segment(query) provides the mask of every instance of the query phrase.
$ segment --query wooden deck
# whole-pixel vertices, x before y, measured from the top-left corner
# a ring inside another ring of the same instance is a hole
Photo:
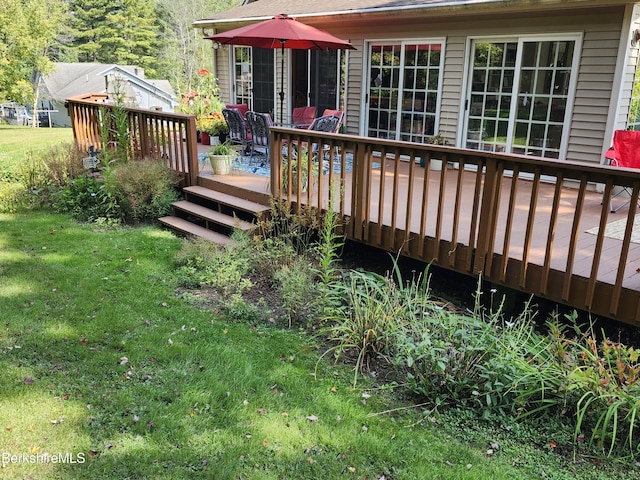
[[[640,193],[640,171],[619,168],[480,151],[276,127],[271,130],[270,178],[238,172],[222,177],[199,172],[194,118],[131,109],[131,140],[141,153],[156,157],[181,174],[184,185],[199,185],[243,196],[246,200],[267,202],[270,197],[281,198],[294,209],[306,205],[319,215],[328,208],[330,191],[337,190],[335,208],[345,221],[345,234],[348,239],[404,255],[484,280],[640,327],[640,237],[640,226],[634,227]],[[79,100],[70,102],[77,145],[96,145],[97,105]],[[289,168],[287,178],[292,178],[292,162],[283,162],[283,158],[304,158],[310,168],[321,165],[316,176],[293,192],[293,184],[283,185],[283,168]],[[621,185],[632,190],[630,205],[613,214],[608,211],[611,197]],[[305,157],[301,148],[313,148],[324,145],[321,164],[315,155]],[[443,161],[443,170],[430,169],[430,158]],[[425,159],[427,168],[419,167],[418,158]]]
[[[494,254],[498,257],[506,256],[513,260],[524,261],[524,243],[527,227],[533,181],[521,178],[516,180],[511,176],[505,176],[502,180],[502,189],[509,191],[515,182],[518,194],[513,208],[516,213],[512,219],[510,239],[506,239],[509,204],[509,199],[504,196],[498,208],[500,215],[497,223]],[[589,232],[599,227],[603,194],[595,191],[587,191],[584,200],[584,208],[577,240],[574,244],[576,249],[573,274],[588,279],[591,275],[593,256],[598,236]],[[460,228],[454,233],[453,215],[444,215],[438,232],[436,222],[428,223],[424,235],[433,240],[438,236],[440,241],[450,245],[455,235],[460,239],[469,237],[474,198],[475,172],[464,171],[463,176],[463,193],[459,201]],[[550,267],[561,272],[565,268],[572,241],[572,229],[576,204],[578,200],[578,189],[567,186],[562,188],[557,217],[554,248]],[[535,209],[534,233],[528,252],[528,262],[539,267],[544,265],[549,224],[553,210],[553,199],[556,188],[553,183],[542,183],[539,187],[539,200]],[[436,217],[440,204],[445,211],[451,212],[455,209],[457,175],[458,171],[450,166],[444,171],[430,171],[429,190],[426,215],[431,218]],[[267,177],[235,170],[231,175],[220,177],[206,171],[201,174],[202,179],[213,179],[232,188],[237,187],[262,195],[269,189],[269,181]],[[614,284],[623,243],[622,238],[605,237],[603,247],[605,255],[597,270],[597,281]],[[383,231],[392,227],[394,219],[390,209],[384,209],[382,221],[378,217],[381,170],[373,171],[371,190],[372,201],[370,201],[372,229]],[[395,229],[409,232],[409,243],[419,237],[421,210],[411,210],[408,230],[405,204],[401,204],[396,212]],[[639,239],[629,245],[629,262],[639,268],[626,271],[622,287],[640,291],[640,243]],[[408,191],[408,165],[405,161],[400,167],[400,178],[397,188]],[[610,223],[627,220],[628,206],[609,216]],[[346,210],[351,211],[350,173],[346,173],[347,186],[344,192]],[[415,185],[423,185],[426,169],[420,168],[414,176],[413,181]],[[394,173],[388,171],[384,174],[386,191],[393,189]],[[439,183],[444,180],[446,194],[441,205],[439,195]],[[413,189],[413,202],[418,205],[422,200],[418,187]],[[323,189],[325,193],[324,209],[328,207],[328,188],[326,184]],[[382,247],[381,242],[372,238],[367,244]],[[620,199],[614,199],[615,205],[625,202]],[[309,204],[305,194],[301,204]],[[313,199],[318,199],[317,191],[313,195]]]

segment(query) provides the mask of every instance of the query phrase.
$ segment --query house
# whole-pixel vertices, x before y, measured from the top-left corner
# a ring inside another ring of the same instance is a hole
[[[142,68],[131,66],[123,66],[112,64],[82,63],[56,63],[54,71],[42,78],[39,105],[42,111],[51,111],[51,123],[56,126],[72,126],[65,105],[66,99],[87,93],[103,93],[112,96],[121,95],[126,105],[149,109],[153,109],[171,112],[177,105],[175,93],[168,80],[158,80],[146,79]]]
[[[284,51],[286,114],[289,118],[294,107],[307,105],[316,106],[319,114],[325,108],[344,109],[346,132],[371,137],[426,142],[430,136],[441,134],[451,146],[564,160],[601,163],[615,130],[635,126],[640,89],[634,88],[640,36],[637,3],[624,1],[558,0],[537,1],[529,0],[328,0],[321,2],[293,2],[285,0],[258,0],[193,23],[205,36],[271,18],[281,12],[350,42],[356,51]],[[277,119],[279,85],[280,51],[214,44],[212,49],[221,95],[231,103],[247,103],[255,111],[270,112]]]

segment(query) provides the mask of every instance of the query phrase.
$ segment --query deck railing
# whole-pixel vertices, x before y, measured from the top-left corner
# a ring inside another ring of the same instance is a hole
[[[336,195],[335,209],[346,219],[346,237],[470,275],[482,275],[486,280],[640,326],[640,267],[640,247],[631,242],[640,188],[640,172],[626,169],[446,147],[273,127],[272,133],[270,189],[275,197],[281,196],[293,206],[307,205],[319,212],[327,208],[329,195]],[[622,186],[632,191],[628,210],[610,215],[610,203],[614,190]],[[627,221],[619,240],[613,240],[605,234],[605,227],[611,219]],[[304,177],[294,174],[295,160],[301,158],[314,173],[303,186]],[[432,158],[442,162],[441,170],[432,169]],[[426,168],[421,168],[418,161],[421,157]],[[305,156],[301,149],[313,152]]]
[[[319,215],[328,208],[330,195],[335,199],[334,207],[345,221],[344,227],[347,238],[474,276],[591,312],[640,326],[640,239],[634,236],[634,224],[640,192],[640,173],[635,170],[396,141],[273,127],[271,133],[271,193],[294,208],[309,207]],[[128,108],[127,115],[130,145],[136,155],[157,157],[180,174],[188,186],[198,183],[198,165],[195,120],[192,116]],[[68,99],[76,143],[83,150],[104,148],[99,126],[112,107],[92,99]],[[629,208],[610,215],[611,196],[622,186],[631,189]],[[621,220],[623,226],[614,239],[607,229],[611,220]],[[431,160],[441,161],[441,169],[433,169]],[[296,174],[306,169],[311,175]],[[417,161],[422,158],[425,169]]]
[[[151,110],[132,108],[126,108],[128,131],[129,146],[135,157],[160,159],[181,176],[185,185],[194,185],[197,180],[197,136],[194,116],[175,113],[167,113]],[[105,139],[100,127],[106,121],[112,123],[114,109],[113,105],[104,103],[106,95],[90,95],[67,99],[69,113],[74,131],[76,145],[83,151],[88,151],[91,146],[100,151],[109,145],[104,145]],[[114,141],[115,127],[111,126],[106,144]]]

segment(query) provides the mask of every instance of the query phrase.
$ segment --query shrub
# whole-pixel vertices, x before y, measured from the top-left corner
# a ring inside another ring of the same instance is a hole
[[[177,189],[178,179],[174,172],[156,160],[141,160],[139,161],[131,161],[115,168],[108,178],[108,184],[122,210],[126,220],[136,222],[154,220],[171,212],[171,203],[177,200],[179,196]]]
[[[640,409],[640,351],[629,346],[610,340],[602,331],[602,339],[598,340],[592,325],[584,331],[574,323],[575,336],[568,336],[564,328],[553,322],[550,326],[556,353],[562,354],[562,358],[556,357],[568,374],[568,380],[565,387],[571,395],[572,400],[578,400],[574,403],[576,422],[575,431],[576,439],[582,436],[588,438],[589,444],[595,446],[609,456],[613,453],[616,445],[636,457],[640,452],[640,443],[638,437]]]
[[[295,322],[299,321],[312,313],[312,303],[314,296],[314,273],[309,262],[303,257],[298,257],[291,266],[287,265],[283,265],[274,272],[274,279],[282,296],[283,306],[288,317],[289,327]]]
[[[30,208],[51,205],[53,195],[66,186],[72,181],[85,173],[81,160],[81,155],[73,144],[61,144],[37,152],[29,151],[22,162],[3,171],[0,175],[2,179],[0,190],[0,210],[5,211],[14,211],[20,207]]]
[[[76,218],[83,221],[95,221],[100,218],[104,218],[112,220],[122,218],[120,205],[118,204],[117,200],[109,190],[104,182],[96,176],[85,174],[71,181],[59,191],[54,194],[53,201],[55,210],[64,213],[68,213],[72,215]]]
[[[355,383],[359,372],[374,358],[388,358],[390,353],[396,354],[396,333],[408,324],[421,318],[428,302],[428,283],[425,277],[420,276],[416,281],[404,283],[396,261],[395,268],[397,283],[391,277],[369,272],[353,271],[347,273],[341,281],[331,282],[327,304],[329,314],[323,319],[327,324],[322,331],[337,345],[328,351],[335,351],[338,358],[343,352],[353,352],[356,358],[356,370]]]
[[[420,321],[406,324],[397,332],[394,359],[396,365],[406,372],[408,386],[415,392],[433,399],[436,405],[458,405],[477,406],[485,401],[490,405],[493,403],[491,397],[482,395],[484,388],[481,365],[494,355],[497,343],[496,330],[497,325],[475,318],[432,309]],[[491,383],[490,390],[496,381],[485,379]]]
[[[0,181],[0,213],[13,213],[20,207],[25,204],[28,195],[27,191],[22,183],[13,181]]]
[[[192,239],[185,241],[177,257],[178,273],[181,283],[188,287],[207,287],[219,289],[224,297],[229,298],[235,294],[240,294],[253,285],[247,277],[251,269],[251,259],[243,247],[249,240],[237,234],[233,237],[238,243],[234,246],[221,246],[204,239]]]

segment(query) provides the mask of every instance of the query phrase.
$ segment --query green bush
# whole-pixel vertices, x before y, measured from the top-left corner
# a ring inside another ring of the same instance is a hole
[[[303,257],[298,257],[291,266],[285,264],[275,271],[273,276],[281,296],[284,309],[288,318],[290,328],[294,322],[298,322],[312,314],[312,306],[315,292],[314,283],[314,279],[315,275],[309,262]]]
[[[73,144],[60,144],[38,152],[29,151],[22,162],[3,171],[0,175],[3,181],[1,207],[5,211],[14,211],[19,207],[39,207],[51,204],[53,195],[72,181],[85,173],[81,160],[81,155]]]
[[[243,247],[250,240],[237,233],[234,237],[236,245],[225,246],[217,245],[207,240],[199,238],[186,240],[176,259],[178,268],[177,273],[183,286],[190,287],[206,287],[219,289],[223,296],[229,298],[235,294],[239,294],[252,287],[252,283],[247,277],[252,268],[251,257],[246,254],[247,250]]]
[[[53,206],[56,211],[63,213],[68,213],[82,221],[95,221],[101,218],[112,219],[122,219],[121,209],[115,197],[111,194],[104,181],[96,176],[85,174],[71,181],[53,196]]]
[[[27,190],[22,183],[14,181],[0,181],[0,213],[12,213],[25,204],[28,196]]]
[[[178,179],[174,172],[156,160],[139,160],[126,163],[116,167],[108,178],[107,182],[117,202],[121,206],[126,222],[136,222],[154,220],[171,212],[172,208],[171,204],[179,198],[177,189]]]

